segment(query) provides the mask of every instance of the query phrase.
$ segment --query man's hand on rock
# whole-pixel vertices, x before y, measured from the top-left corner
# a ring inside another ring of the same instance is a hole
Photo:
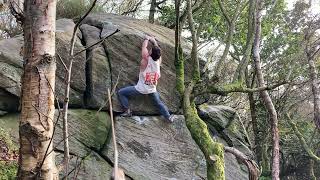
[[[144,39],[149,41],[151,38],[150,36],[146,35]]]
[[[158,46],[157,42],[154,36],[150,38],[150,41],[153,45]]]

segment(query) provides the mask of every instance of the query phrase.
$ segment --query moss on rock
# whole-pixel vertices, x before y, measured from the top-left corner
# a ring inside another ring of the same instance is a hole
[[[194,107],[188,106],[190,107],[185,107],[185,110],[184,110],[186,118],[186,124],[193,138],[198,145],[200,149],[201,149],[205,156],[207,164],[207,176],[208,180],[224,180],[225,178],[224,167],[224,152],[223,145],[220,143],[213,141],[209,133],[206,123],[203,121],[201,119],[198,115],[195,107]]]

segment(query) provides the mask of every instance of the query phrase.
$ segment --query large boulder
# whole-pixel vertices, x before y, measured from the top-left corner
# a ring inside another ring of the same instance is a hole
[[[198,107],[198,113],[201,118],[205,121],[211,133],[212,137],[216,139],[220,142],[227,146],[234,147],[239,150],[250,158],[255,160],[254,154],[251,148],[250,142],[248,138],[248,135],[239,116],[236,111],[232,108],[227,106],[219,105],[203,104]],[[226,179],[238,179],[244,180],[248,179],[248,171],[247,167],[243,164],[239,164],[235,156],[229,153],[225,153],[225,167]]]
[[[75,25],[73,21],[69,19],[61,19],[56,21],[56,60],[57,64],[56,77],[56,84],[55,93],[58,95],[60,102],[64,102],[64,96],[66,84],[66,71],[64,66],[60,59],[61,58],[64,63],[68,66],[72,57],[69,55],[70,43],[72,37],[73,31]],[[86,53],[84,52],[76,56],[73,61],[71,73],[70,92],[70,103],[69,101],[71,107],[84,107],[84,93],[86,90],[86,70],[85,72],[86,64]],[[84,48],[80,40],[76,35],[75,40],[74,52],[78,52]]]
[[[86,84],[87,86],[85,94],[85,102],[87,107],[92,108],[99,108],[104,105],[107,93],[107,88],[111,89],[111,72],[109,62],[107,58],[107,55],[103,46],[101,45],[97,45],[93,47],[86,50]],[[93,26],[86,24],[79,26],[82,34],[83,41],[87,47],[97,42],[100,38],[101,30]]]
[[[234,147],[236,148],[254,160],[254,154],[251,148],[251,144],[248,137],[248,134],[239,116],[236,111],[232,108],[227,106],[219,105],[201,104],[203,105],[198,106],[198,113],[201,118],[205,121],[209,129],[214,137],[219,137],[224,144],[228,146]]]
[[[19,98],[21,91],[21,85],[20,78],[22,74],[22,69],[23,63],[21,55],[20,57],[20,52],[23,42],[23,36],[19,36],[11,39],[5,39],[0,41],[0,110],[12,112],[13,111],[17,111],[19,106]]]
[[[0,110],[12,112],[13,111],[18,111],[19,105],[19,99],[21,91],[21,81],[20,81],[23,71],[23,58],[21,55],[21,49],[23,45],[23,36],[18,36],[10,39],[5,39],[0,41]],[[59,57],[60,56],[63,62],[68,65],[70,61],[69,50],[70,42],[74,25],[75,25],[72,20],[62,19],[57,21],[56,37],[57,53],[56,59],[57,63],[56,79],[55,92],[61,102],[65,101],[64,100],[65,79],[66,71]],[[85,51],[76,57],[74,61],[73,66],[70,95],[70,107],[83,107],[83,95],[86,89],[85,64]],[[78,51],[84,48],[78,38],[76,38],[77,40],[75,44],[75,51]]]
[[[206,165],[203,154],[198,147],[192,138],[185,124],[183,116],[179,116],[177,115],[173,124],[167,122],[162,118],[158,116],[135,116],[131,118],[116,117],[116,133],[119,155],[119,164],[131,178],[140,180],[151,179],[193,179],[197,180],[202,178],[206,178]],[[104,152],[110,159],[113,159],[113,148],[111,142]]]
[[[158,87],[162,99],[171,112],[178,112],[180,104],[179,98],[176,89],[176,81],[174,61],[174,31],[170,29],[143,21],[127,17],[108,14],[97,14],[88,16],[80,27],[80,34],[77,33],[74,52],[75,53],[111,34],[117,29],[121,30],[107,39],[101,44],[87,49],[79,55],[74,58],[71,82],[70,97],[70,107],[85,107],[95,109],[105,105],[106,93],[108,88],[113,88],[117,86],[116,90],[123,87],[136,84],[138,80],[139,68],[141,57],[141,45],[146,34],[152,35],[156,37],[162,49],[162,55],[161,76]],[[6,92],[5,99],[10,99],[13,105],[18,103],[17,98],[11,98],[20,96],[21,86],[20,78],[22,74],[23,61],[20,52],[23,42],[22,36],[0,41],[0,68],[2,73],[0,73],[0,89]],[[56,35],[57,59],[56,86],[55,90],[60,102],[63,102],[66,71],[63,64],[68,65],[71,59],[69,52],[70,42],[75,24],[70,19],[61,19],[57,21]],[[135,114],[160,114],[151,99],[146,95],[133,97],[132,96],[131,107]],[[116,93],[113,95],[114,111],[122,111]],[[11,107],[1,104],[4,100],[0,99],[0,109],[4,111],[12,111]],[[186,68],[186,77],[187,79],[191,68]],[[13,106],[13,111],[18,111],[18,106]],[[183,48],[188,51],[188,47],[185,42]]]
[[[71,178],[76,175],[78,179],[108,179],[111,172],[112,165],[107,162],[104,158],[99,155],[99,151],[104,147],[107,142],[110,128],[110,119],[108,114],[104,112],[100,112],[89,110],[78,109],[76,110],[69,110],[68,113],[69,140],[69,144],[71,157],[70,164]],[[12,137],[14,142],[18,145],[18,124],[19,114],[8,114],[0,117],[0,126],[8,132]],[[60,118],[57,124],[54,137],[53,146],[56,152],[56,163],[57,165],[62,163],[63,155],[63,145],[62,116]],[[57,110],[55,113],[55,119],[60,116]],[[64,176],[61,173],[61,178]]]
[[[112,87],[117,84],[117,89],[127,86],[136,84],[138,80],[139,68],[141,57],[141,46],[145,35],[148,34],[156,37],[162,49],[162,56],[163,62],[161,66],[161,77],[157,88],[160,93],[162,99],[168,107],[170,111],[174,112],[178,111],[180,103],[176,89],[176,79],[174,61],[174,31],[165,27],[160,26],[148,23],[144,21],[128,17],[126,17],[110,14],[97,14],[88,16],[83,23],[98,27],[101,31],[100,38],[110,34],[117,28],[121,31],[108,38],[103,44],[104,48],[108,55],[107,57],[110,64]],[[141,96],[137,97],[133,97],[133,101],[130,101],[132,110],[137,114],[156,114],[158,112],[153,103],[147,96]],[[117,96],[114,94],[113,99],[116,111],[121,111]]]
[[[134,116],[131,118],[126,118],[116,117],[116,134],[119,153],[119,165],[124,169],[127,176],[133,179],[201,179],[206,177],[206,164],[203,154],[193,140],[185,124],[183,116],[176,115],[174,124],[168,123],[162,117],[156,116]],[[71,158],[70,167],[70,171],[74,170],[76,166],[79,171],[77,179],[87,179],[91,177],[98,180],[107,179],[113,165],[113,150],[110,133],[110,119],[107,113],[103,112],[98,113],[92,110],[75,109],[77,110],[69,110],[68,116],[69,122],[69,141]],[[248,176],[247,168],[238,162],[236,158],[231,154],[225,152],[225,164],[226,180],[232,180],[237,179],[242,180],[246,180]],[[4,129],[10,132],[15,142],[18,143],[18,114],[9,114],[0,117],[0,126]],[[57,153],[57,165],[62,162],[63,145],[62,138],[62,125],[61,118],[57,125],[54,138],[54,146]],[[55,119],[59,116],[56,110]],[[220,139],[226,145],[228,144],[222,139]]]

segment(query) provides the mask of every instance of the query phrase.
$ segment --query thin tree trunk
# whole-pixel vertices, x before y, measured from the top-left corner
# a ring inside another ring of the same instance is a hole
[[[309,165],[310,171],[310,179],[313,180],[317,180],[317,177],[315,176],[314,169],[314,160],[310,159],[309,162],[310,167]]]
[[[273,145],[272,154],[272,179],[275,180],[279,180],[279,176],[280,166],[279,162],[280,158],[279,149],[279,142],[278,121],[277,113],[276,111],[272,101],[267,91],[268,90],[260,91],[260,95],[268,111],[271,120],[272,136]],[[261,87],[265,86],[264,78],[263,75],[261,67],[260,56],[260,52],[261,30],[261,18],[262,4],[261,0],[257,0],[256,18],[256,22],[255,27],[256,25],[255,37],[254,42],[253,53],[255,64],[255,68],[259,85]]]
[[[149,23],[152,23],[153,25],[154,21],[154,17],[156,9],[157,2],[156,1],[158,0],[151,0],[149,14]]]
[[[217,77],[221,76],[221,72],[223,63],[227,57],[229,50],[231,46],[232,41],[235,29],[236,21],[240,13],[241,9],[241,2],[238,3],[234,14],[232,18],[232,20],[227,14],[225,8],[221,1],[221,0],[218,1],[219,5],[219,6],[226,20],[228,25],[228,29],[226,42],[225,47],[223,54],[220,59],[219,59],[215,68],[215,76]]]
[[[19,162],[18,179],[58,179],[58,175],[55,164],[55,156],[53,152],[47,155],[46,152],[52,152],[52,145],[50,142],[53,133],[54,103],[54,93],[51,88],[55,87],[55,75],[56,65],[54,56],[55,54],[55,26],[56,4],[56,0],[24,0],[24,20],[23,24],[24,38],[24,72],[22,77],[21,112],[19,128],[20,144],[20,151]]]
[[[65,81],[66,85],[65,90],[65,98],[63,108],[63,129],[64,147],[64,168],[66,178],[69,172],[69,161],[70,159],[69,150],[68,135],[69,137],[68,128],[68,121],[67,116],[68,110],[70,89],[71,75],[73,59],[73,57],[72,56],[68,66],[67,76]]]
[[[244,76],[246,71],[246,67],[248,66],[248,62],[249,62],[252,50],[253,40],[254,42],[254,37],[253,35],[255,30],[254,29],[255,19],[254,15],[255,7],[255,2],[254,0],[250,0],[249,3],[248,22],[248,28],[245,47],[244,56],[240,62],[236,70],[235,75],[233,79],[234,83],[236,81],[243,81]]]
[[[208,180],[225,180],[224,165],[224,152],[223,145],[217,142],[213,141],[210,135],[206,124],[201,119],[198,115],[194,103],[191,99],[193,89],[200,76],[199,67],[199,63],[197,57],[197,42],[196,31],[193,23],[191,3],[191,0],[187,0],[187,8],[189,27],[192,34],[193,48],[192,46],[191,57],[192,62],[195,66],[194,67],[193,77],[192,80],[185,89],[183,96],[183,111],[185,118],[186,124],[193,138],[203,153],[206,159],[207,169],[207,176]]]
[[[257,118],[256,111],[256,103],[255,101],[253,92],[249,92],[248,95],[250,111],[252,127],[253,132],[254,136],[254,146],[253,148],[257,158],[258,162],[261,162],[261,146],[259,136],[259,132]],[[252,78],[251,82],[249,82],[250,80],[248,70],[246,67],[245,79],[246,77],[246,86],[249,88],[253,88],[255,83],[255,72],[252,76]]]
[[[175,31],[175,64],[177,76],[176,81],[176,88],[180,95],[181,96],[183,95],[184,89],[184,63],[183,54],[181,46],[181,42],[180,19],[180,0],[176,0],[175,3],[176,22]]]
[[[317,128],[320,129],[320,93],[319,88],[318,73],[316,67],[315,68],[314,56],[311,55],[311,53],[308,48],[308,47],[307,43],[305,46],[305,50],[309,66],[309,74],[311,82],[311,86],[314,99],[314,122]]]
[[[191,93],[194,86],[194,80],[186,88],[184,93],[183,104],[183,110],[185,118],[186,124],[190,132],[192,137],[195,141],[201,150],[204,154],[206,160],[207,170],[207,180],[225,180],[224,161],[224,149],[222,144],[214,141],[211,137],[208,130],[206,123],[198,116],[197,111],[194,105],[190,100]]]
[[[187,3],[187,8],[188,20],[189,28],[191,32],[192,38],[192,42],[191,59],[193,67],[193,77],[194,81],[198,81],[200,78],[200,73],[198,57],[197,58],[198,40],[196,30],[194,24],[195,24],[193,19],[192,12],[191,0],[188,0]]]

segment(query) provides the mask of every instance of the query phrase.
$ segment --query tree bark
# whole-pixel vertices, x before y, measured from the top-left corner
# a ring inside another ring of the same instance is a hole
[[[317,180],[317,177],[315,176],[314,169],[314,160],[310,159],[309,162],[310,168],[309,166],[310,170],[310,179],[313,180]]]
[[[192,137],[195,141],[201,150],[204,154],[206,160],[207,168],[207,180],[225,180],[224,161],[224,149],[222,144],[214,141],[211,137],[208,130],[206,123],[198,116],[197,111],[194,105],[190,100],[190,96],[194,85],[194,80],[186,88],[184,93],[183,104],[183,111],[186,123],[187,126],[190,132]]]
[[[233,147],[226,147],[225,145],[224,149],[226,153],[227,152],[233,154],[239,160],[248,167],[249,175],[248,179],[251,180],[258,180],[259,175],[260,173],[258,168],[254,161],[248,158],[245,154]]]
[[[241,11],[241,2],[238,3],[234,14],[233,15],[232,20],[227,14],[225,8],[221,1],[222,0],[218,0],[218,3],[221,10],[226,20],[228,25],[228,29],[226,42],[225,47],[223,54],[220,59],[219,59],[215,68],[215,76],[217,77],[221,76],[221,72],[223,63],[227,57],[232,41],[235,29],[236,23],[236,21]]]
[[[273,149],[272,150],[272,179],[275,180],[279,180],[279,176],[280,166],[279,162],[280,158],[279,149],[279,141],[278,120],[277,113],[271,98],[266,90],[260,92],[260,95],[268,111],[270,118],[271,122],[272,134]],[[264,78],[263,75],[261,67],[260,56],[260,52],[261,30],[261,18],[262,4],[261,0],[258,0],[257,3],[256,16],[255,33],[254,42],[253,53],[255,68],[257,76],[259,86],[261,87],[265,86]]]
[[[149,14],[149,23],[152,23],[153,25],[154,21],[154,16],[156,11],[157,1],[158,0],[151,0]]]
[[[253,40],[254,42],[254,37],[253,35],[255,30],[254,29],[255,19],[254,15],[255,7],[255,2],[254,0],[250,0],[249,3],[248,22],[248,29],[247,33],[246,42],[244,53],[244,55],[239,64],[236,70],[235,75],[233,79],[234,83],[236,81],[243,81],[244,75],[245,77],[246,67],[248,66],[248,62],[249,62],[252,50]]]
[[[320,95],[319,84],[317,68],[316,68],[314,60],[314,55],[312,55],[313,51],[309,49],[308,44],[309,39],[306,39],[305,50],[309,66],[309,74],[311,82],[311,86],[313,95],[314,105],[314,122],[317,128],[320,130]],[[306,36],[308,36],[307,34]]]
[[[191,135],[201,150],[204,154],[206,160],[207,168],[207,176],[208,180],[225,180],[224,165],[224,154],[223,145],[217,142],[213,141],[210,135],[206,124],[198,115],[194,103],[191,99],[191,94],[195,85],[199,79],[199,63],[197,57],[197,42],[196,31],[193,23],[191,3],[191,0],[187,0],[187,8],[189,27],[192,34],[193,45],[191,53],[191,58],[192,62],[195,66],[194,68],[193,77],[191,81],[185,89],[183,96],[183,111],[186,123]]]
[[[181,46],[181,42],[180,19],[180,4],[181,4],[180,0],[176,0],[175,3],[176,22],[175,31],[175,64],[177,77],[176,80],[176,88],[180,95],[181,96],[183,95],[184,89],[184,63],[183,54]]]
[[[21,112],[19,128],[20,144],[20,153],[19,160],[18,179],[58,179],[58,175],[55,164],[55,158],[54,151],[46,156],[46,152],[52,152],[52,145],[50,142],[53,133],[54,103],[54,94],[53,90],[55,85],[55,75],[56,65],[54,56],[55,54],[55,27],[56,5],[56,0],[24,0],[24,20],[23,24],[24,38],[24,72],[22,77]]]
[[[254,136],[254,146],[253,148],[258,162],[261,162],[261,147],[259,135],[259,131],[257,117],[256,110],[257,112],[256,106],[256,102],[254,98],[254,94],[253,92],[249,92],[248,95],[250,111],[251,119],[252,129]],[[250,83],[248,68],[246,68],[245,79],[246,77],[246,85],[247,87],[252,89],[254,87],[255,81],[255,73],[253,73],[252,78]]]

